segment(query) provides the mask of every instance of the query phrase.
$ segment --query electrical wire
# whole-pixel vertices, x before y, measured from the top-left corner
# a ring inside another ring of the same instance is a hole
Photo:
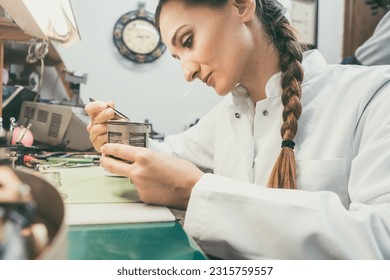
[[[44,69],[44,59],[47,54],[49,50],[49,45],[48,41],[34,38],[31,42],[28,50],[28,54],[26,58],[26,62],[30,64],[36,63],[39,59],[41,66],[40,72],[40,76],[37,93],[38,92],[39,93],[41,89],[43,81]],[[39,95],[37,95],[36,98],[37,99]]]

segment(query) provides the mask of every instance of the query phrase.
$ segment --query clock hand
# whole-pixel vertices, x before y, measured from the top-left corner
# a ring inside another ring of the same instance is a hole
[[[121,118],[126,119],[124,120],[130,121],[130,119],[122,113],[117,110],[113,108],[112,108],[118,117],[119,116]],[[96,100],[90,97],[89,99],[91,103],[92,102],[96,101]]]

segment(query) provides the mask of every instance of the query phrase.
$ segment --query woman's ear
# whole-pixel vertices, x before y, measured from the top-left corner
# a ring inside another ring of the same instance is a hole
[[[237,10],[239,16],[242,22],[247,22],[251,20],[252,20],[256,10],[256,1],[254,0],[232,0],[234,6]]]

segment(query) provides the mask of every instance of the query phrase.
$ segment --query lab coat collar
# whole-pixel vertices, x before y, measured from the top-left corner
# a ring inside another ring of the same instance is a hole
[[[325,59],[318,50],[310,50],[303,53],[303,60],[302,64],[304,71],[304,77],[303,84],[310,80],[320,72],[324,70],[328,65]]]
[[[326,61],[318,50],[310,50],[303,53],[303,59],[302,66],[304,70],[304,79],[303,84],[308,81],[314,76],[325,68],[327,65]],[[282,91],[281,86],[281,72],[277,72],[267,82],[265,91],[267,98],[276,96],[281,95]],[[232,92],[233,99],[233,103],[237,106],[244,105],[242,104],[247,103],[247,99],[249,95],[246,89],[241,85],[237,84],[235,88]]]
[[[249,97],[249,95],[246,89],[242,85],[238,84],[237,84],[234,90],[232,91],[233,101],[236,106],[239,106],[245,103],[247,98]]]

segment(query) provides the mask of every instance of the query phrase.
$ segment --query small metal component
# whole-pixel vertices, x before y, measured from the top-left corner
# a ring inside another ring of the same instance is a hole
[[[9,160],[10,158],[12,168],[15,168],[15,162],[18,160],[18,156],[16,151],[10,151],[10,155]]]
[[[131,122],[122,120],[110,120],[107,125],[108,141],[110,143],[120,143],[134,146],[143,147],[148,147],[148,141],[150,130],[150,124],[146,123]]]

